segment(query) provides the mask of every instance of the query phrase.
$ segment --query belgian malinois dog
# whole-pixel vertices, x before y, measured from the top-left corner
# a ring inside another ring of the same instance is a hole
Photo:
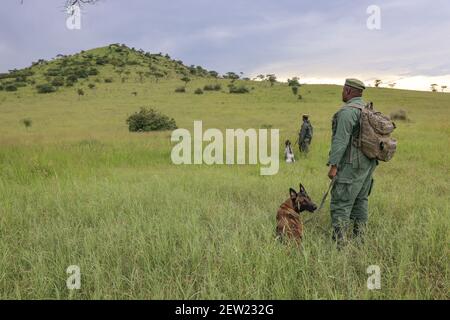
[[[283,240],[287,238],[295,240],[299,245],[303,235],[303,224],[300,215],[301,212],[305,211],[314,212],[317,208],[316,204],[311,200],[302,184],[300,184],[300,191],[297,193],[294,189],[290,188],[289,192],[290,196],[285,202],[281,204],[280,208],[278,209],[276,218],[277,224],[276,230],[277,238]]]

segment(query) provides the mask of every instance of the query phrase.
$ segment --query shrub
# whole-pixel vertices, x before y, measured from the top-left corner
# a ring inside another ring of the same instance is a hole
[[[172,130],[177,129],[176,123],[174,119],[170,118],[151,108],[149,109],[141,108],[141,110],[127,118],[126,123],[128,124],[130,132],[157,131],[168,130]]]
[[[23,125],[27,128],[31,127],[32,125],[32,120],[27,118],[25,119],[24,119],[21,121]]]
[[[249,91],[245,86],[241,86],[237,87],[233,85],[229,87],[229,92],[233,94],[241,94],[248,93]]]
[[[88,71],[87,71],[83,69],[77,69],[75,75],[79,78],[87,78],[89,76]]]
[[[177,87],[175,90],[176,93],[185,93],[186,91],[185,87]]]
[[[89,89],[93,89],[97,86],[95,84],[91,83],[89,83],[88,86]]]
[[[400,109],[400,110],[395,111],[390,114],[391,121],[392,120],[408,120],[407,114],[405,110]]]
[[[61,75],[61,70],[59,69],[48,69],[46,73],[44,74],[47,76],[57,76]]]
[[[5,86],[4,90],[10,92],[17,91],[17,87],[16,86],[12,84],[9,84]]]
[[[41,84],[36,86],[37,92],[41,94],[51,93],[56,91],[56,88],[54,87],[50,84]]]
[[[298,93],[298,86],[292,86],[291,89],[292,89],[292,93],[295,95],[299,94]]]
[[[15,82],[14,84],[17,88],[22,87],[26,87],[27,85],[27,83],[25,82]]]
[[[90,76],[94,76],[99,74],[99,71],[95,68],[91,68],[90,70],[89,68],[88,75]]]
[[[295,87],[299,87],[301,86],[297,78],[293,78],[295,79],[290,79],[286,80],[288,81],[288,86]]]
[[[205,85],[203,90],[206,91],[219,91],[221,90],[221,86],[220,84],[217,84],[213,85]]]
[[[96,64],[99,65],[106,65],[109,61],[107,57],[100,57],[96,59]]]
[[[64,86],[65,82],[64,83],[64,78],[62,77],[57,77],[52,80],[51,85],[57,87]]]
[[[113,81],[113,79],[111,78],[105,78],[104,81],[106,83],[112,83]]]
[[[0,91],[3,91],[4,89],[4,87],[1,83],[0,85]]]
[[[203,94],[203,90],[201,88],[197,88],[194,92],[195,94],[199,94],[197,95]]]
[[[76,75],[72,74],[70,75],[66,78],[67,83],[68,82],[74,83],[78,81],[78,77]]]

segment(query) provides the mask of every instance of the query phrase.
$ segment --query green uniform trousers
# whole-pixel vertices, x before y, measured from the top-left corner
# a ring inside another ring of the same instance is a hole
[[[309,151],[310,140],[308,139],[306,139],[302,141],[301,142],[299,146],[300,152],[304,153],[308,153]]]
[[[372,175],[375,169],[376,165],[373,163],[362,168],[356,168],[350,163],[344,163],[338,167],[338,171],[335,183],[331,192],[331,200],[330,207],[332,222],[333,226],[347,226],[351,221],[357,224],[365,224],[368,219],[368,198],[371,192],[373,185],[373,180]]]

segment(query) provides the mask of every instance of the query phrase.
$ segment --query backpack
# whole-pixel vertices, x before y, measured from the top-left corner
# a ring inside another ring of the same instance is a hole
[[[390,136],[396,127],[389,117],[373,109],[373,104],[372,102],[364,106],[353,104],[347,106],[356,108],[361,110],[359,136],[354,142],[364,155],[370,159],[375,159],[386,162],[392,159],[396,151],[397,144],[397,140]]]

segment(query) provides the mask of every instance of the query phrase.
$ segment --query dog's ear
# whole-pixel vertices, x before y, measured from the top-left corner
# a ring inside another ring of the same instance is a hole
[[[294,200],[297,198],[297,193],[294,189],[290,188],[289,193],[290,191],[290,197],[293,201]]]
[[[305,194],[306,192],[306,191],[303,185],[300,183],[300,189],[299,193]]]

